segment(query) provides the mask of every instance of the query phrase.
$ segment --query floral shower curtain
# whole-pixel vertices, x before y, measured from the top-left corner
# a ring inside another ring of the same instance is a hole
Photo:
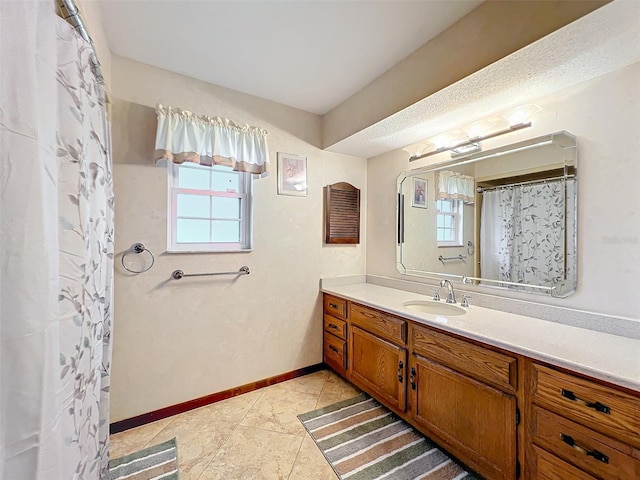
[[[574,205],[566,199],[573,199],[574,180],[557,180],[541,183],[484,191],[481,214],[481,277],[537,285],[552,286],[562,282],[565,275],[565,266],[569,266],[568,256],[573,247],[572,222]],[[565,246],[565,231],[569,232],[567,236],[568,241]],[[567,277],[576,273],[567,271]],[[565,226],[565,209],[568,222]]]
[[[89,66],[89,46],[55,13],[53,2],[49,1],[0,2],[0,146],[0,478],[39,480],[99,479],[105,473],[108,460],[108,422],[113,270],[113,196],[109,135],[104,88],[96,82]]]

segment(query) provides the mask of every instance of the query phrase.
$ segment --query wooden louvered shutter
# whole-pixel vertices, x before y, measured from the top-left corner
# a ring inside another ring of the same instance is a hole
[[[325,189],[326,209],[325,216],[325,242],[328,244],[359,244],[359,239],[360,225],[359,221],[360,217],[360,190],[349,184],[344,182],[326,186]]]

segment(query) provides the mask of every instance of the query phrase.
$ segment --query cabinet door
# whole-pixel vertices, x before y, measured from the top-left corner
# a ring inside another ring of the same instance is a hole
[[[452,454],[487,478],[494,479],[514,479],[516,475],[516,398],[418,355],[412,360],[410,381],[413,389],[412,408],[412,416],[417,423],[425,428],[427,434],[432,435],[444,442]]]
[[[391,408],[404,413],[406,406],[406,350],[354,326],[351,330],[351,380]]]

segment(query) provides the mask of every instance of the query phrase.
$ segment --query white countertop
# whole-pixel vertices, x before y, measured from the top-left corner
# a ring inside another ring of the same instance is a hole
[[[640,392],[640,340],[618,336],[563,324],[471,305],[466,314],[459,316],[450,316],[426,314],[408,310],[403,306],[403,302],[415,300],[432,300],[427,296],[369,283],[356,283],[340,286],[323,286],[322,291],[438,328],[536,359],[569,369]]]

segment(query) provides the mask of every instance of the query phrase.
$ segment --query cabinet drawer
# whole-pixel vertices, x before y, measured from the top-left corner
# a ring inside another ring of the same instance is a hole
[[[380,337],[395,343],[404,345],[406,340],[406,321],[381,312],[356,304],[352,303],[350,311],[352,325],[356,325],[369,332],[377,335]]]
[[[437,331],[413,324],[412,329],[413,352],[436,361],[453,369],[467,374],[479,380],[510,392],[514,392],[517,388],[517,359],[508,356],[467,342]]]
[[[347,367],[347,345],[346,341],[326,332],[324,333],[324,358],[325,362],[340,372],[344,372]]]
[[[324,306],[324,312],[329,314],[335,317],[346,320],[348,317],[348,301],[344,299],[330,295],[324,294],[323,304]]]
[[[535,446],[533,447],[534,459],[534,466],[536,473],[534,477],[538,480],[596,480],[595,478],[568,464],[551,454]]]
[[[533,407],[531,422],[531,434],[533,442],[566,461],[595,476],[615,480],[623,480],[631,478],[640,478],[640,460],[632,458],[634,448],[593,431],[583,426],[538,407]]]
[[[584,425],[592,429],[640,448],[640,399],[610,387],[602,385],[582,378],[556,371],[540,365],[532,364],[532,371],[533,401],[537,404]]]
[[[324,314],[324,330],[333,334],[345,340],[347,339],[347,323],[343,320],[341,320],[326,314]]]

